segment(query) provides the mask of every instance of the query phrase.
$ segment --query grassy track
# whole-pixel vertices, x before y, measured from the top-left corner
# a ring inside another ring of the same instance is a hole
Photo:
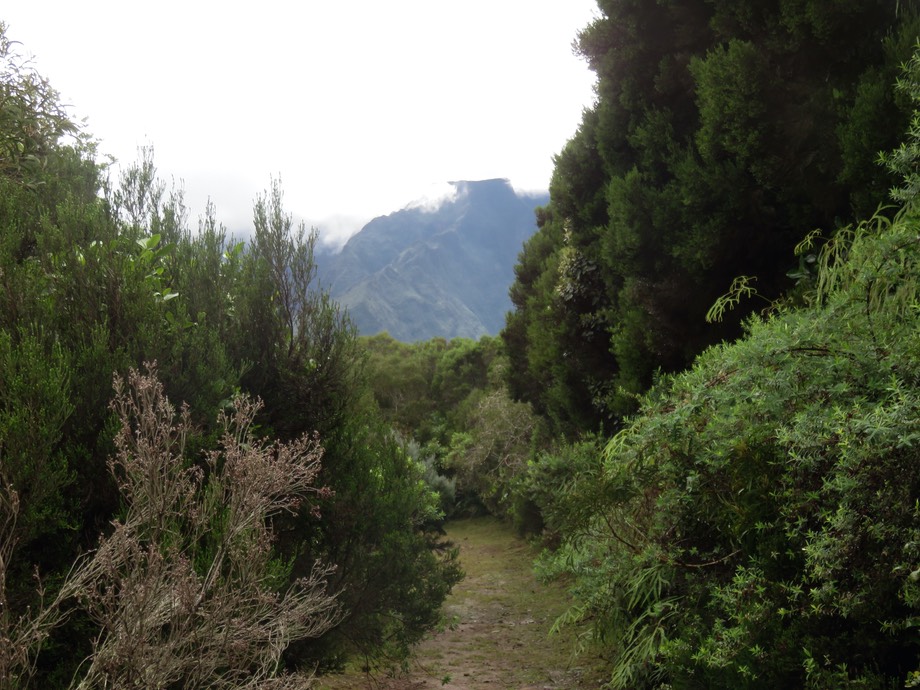
[[[532,574],[532,563],[535,553],[531,546],[516,537],[509,527],[489,517],[452,522],[447,528],[448,536],[460,549],[460,559],[466,576],[445,603],[446,629],[433,634],[419,646],[408,676],[394,678],[368,677],[357,672],[320,680],[320,689],[332,690],[374,688],[392,690],[418,690],[438,688],[442,690],[545,690],[580,690],[599,687],[604,679],[590,658],[571,659],[574,632],[548,637],[553,620],[567,607],[564,588],[539,583]]]

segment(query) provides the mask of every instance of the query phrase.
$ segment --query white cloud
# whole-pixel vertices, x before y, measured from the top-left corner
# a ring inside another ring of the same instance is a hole
[[[286,0],[267,0],[247,5],[202,0],[164,0],[154,5],[109,0],[14,2],[3,10],[10,35],[36,56],[36,65],[89,122],[90,131],[102,140],[102,151],[133,161],[138,143],[153,142],[160,171],[184,179],[193,223],[210,197],[228,228],[251,224],[251,200],[269,185],[271,175],[282,177],[289,211],[304,218],[370,218],[397,210],[441,180],[509,178],[517,189],[546,189],[554,156],[577,129],[583,108],[593,102],[593,76],[571,50],[572,40],[596,12],[595,0],[465,0],[412,0],[290,3]]]
[[[404,207],[408,209],[419,209],[426,212],[436,212],[444,203],[457,200],[461,192],[460,185],[455,182],[445,182],[429,185],[424,192]]]
[[[360,230],[371,219],[367,219],[345,216],[332,216],[322,220],[313,222],[307,222],[308,227],[316,228],[319,233],[319,244],[323,247],[336,252],[340,251],[350,237]]]

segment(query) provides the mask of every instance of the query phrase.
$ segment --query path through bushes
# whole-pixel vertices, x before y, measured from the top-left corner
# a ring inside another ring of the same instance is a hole
[[[521,690],[576,690],[599,687],[602,680],[593,658],[570,659],[575,634],[571,631],[550,637],[548,633],[555,618],[566,608],[566,597],[563,587],[540,584],[533,575],[532,564],[535,552],[527,543],[515,537],[510,528],[491,518],[479,518],[450,523],[447,536],[460,548],[460,560],[466,576],[444,604],[448,627],[433,634],[420,645],[407,677],[391,678],[350,674],[331,679],[322,679],[319,687],[330,690],[377,688],[392,690],[471,690],[484,689]]]

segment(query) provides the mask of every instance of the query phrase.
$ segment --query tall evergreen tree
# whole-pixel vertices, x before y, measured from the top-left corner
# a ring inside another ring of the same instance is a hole
[[[650,384],[654,371],[683,369],[706,345],[737,334],[741,318],[757,304],[746,303],[723,324],[706,324],[706,311],[739,275],[755,276],[757,291],[771,301],[791,286],[792,248],[805,233],[870,213],[892,179],[875,161],[878,151],[892,148],[908,117],[891,93],[901,63],[909,57],[919,22],[903,5],[891,1],[822,3],[800,0],[725,2],[718,0],[600,0],[601,16],[581,33],[576,44],[597,75],[597,102],[556,160],[549,206],[538,215],[540,229],[522,250],[512,294],[515,309],[504,332],[512,363],[511,388],[570,432],[614,421],[634,406],[634,396]]]

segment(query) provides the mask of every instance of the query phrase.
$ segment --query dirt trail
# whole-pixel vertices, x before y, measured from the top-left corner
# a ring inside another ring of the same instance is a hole
[[[547,636],[553,621],[566,608],[566,596],[561,587],[541,584],[532,574],[533,549],[525,542],[515,537],[510,528],[491,518],[479,518],[450,523],[447,537],[460,547],[460,561],[467,575],[446,601],[444,609],[448,624],[447,629],[432,634],[419,645],[408,677],[391,678],[353,674],[321,679],[319,686],[325,690],[361,689],[412,690],[583,690],[598,688],[604,680],[596,668],[590,668],[591,659],[571,659],[573,634]]]

